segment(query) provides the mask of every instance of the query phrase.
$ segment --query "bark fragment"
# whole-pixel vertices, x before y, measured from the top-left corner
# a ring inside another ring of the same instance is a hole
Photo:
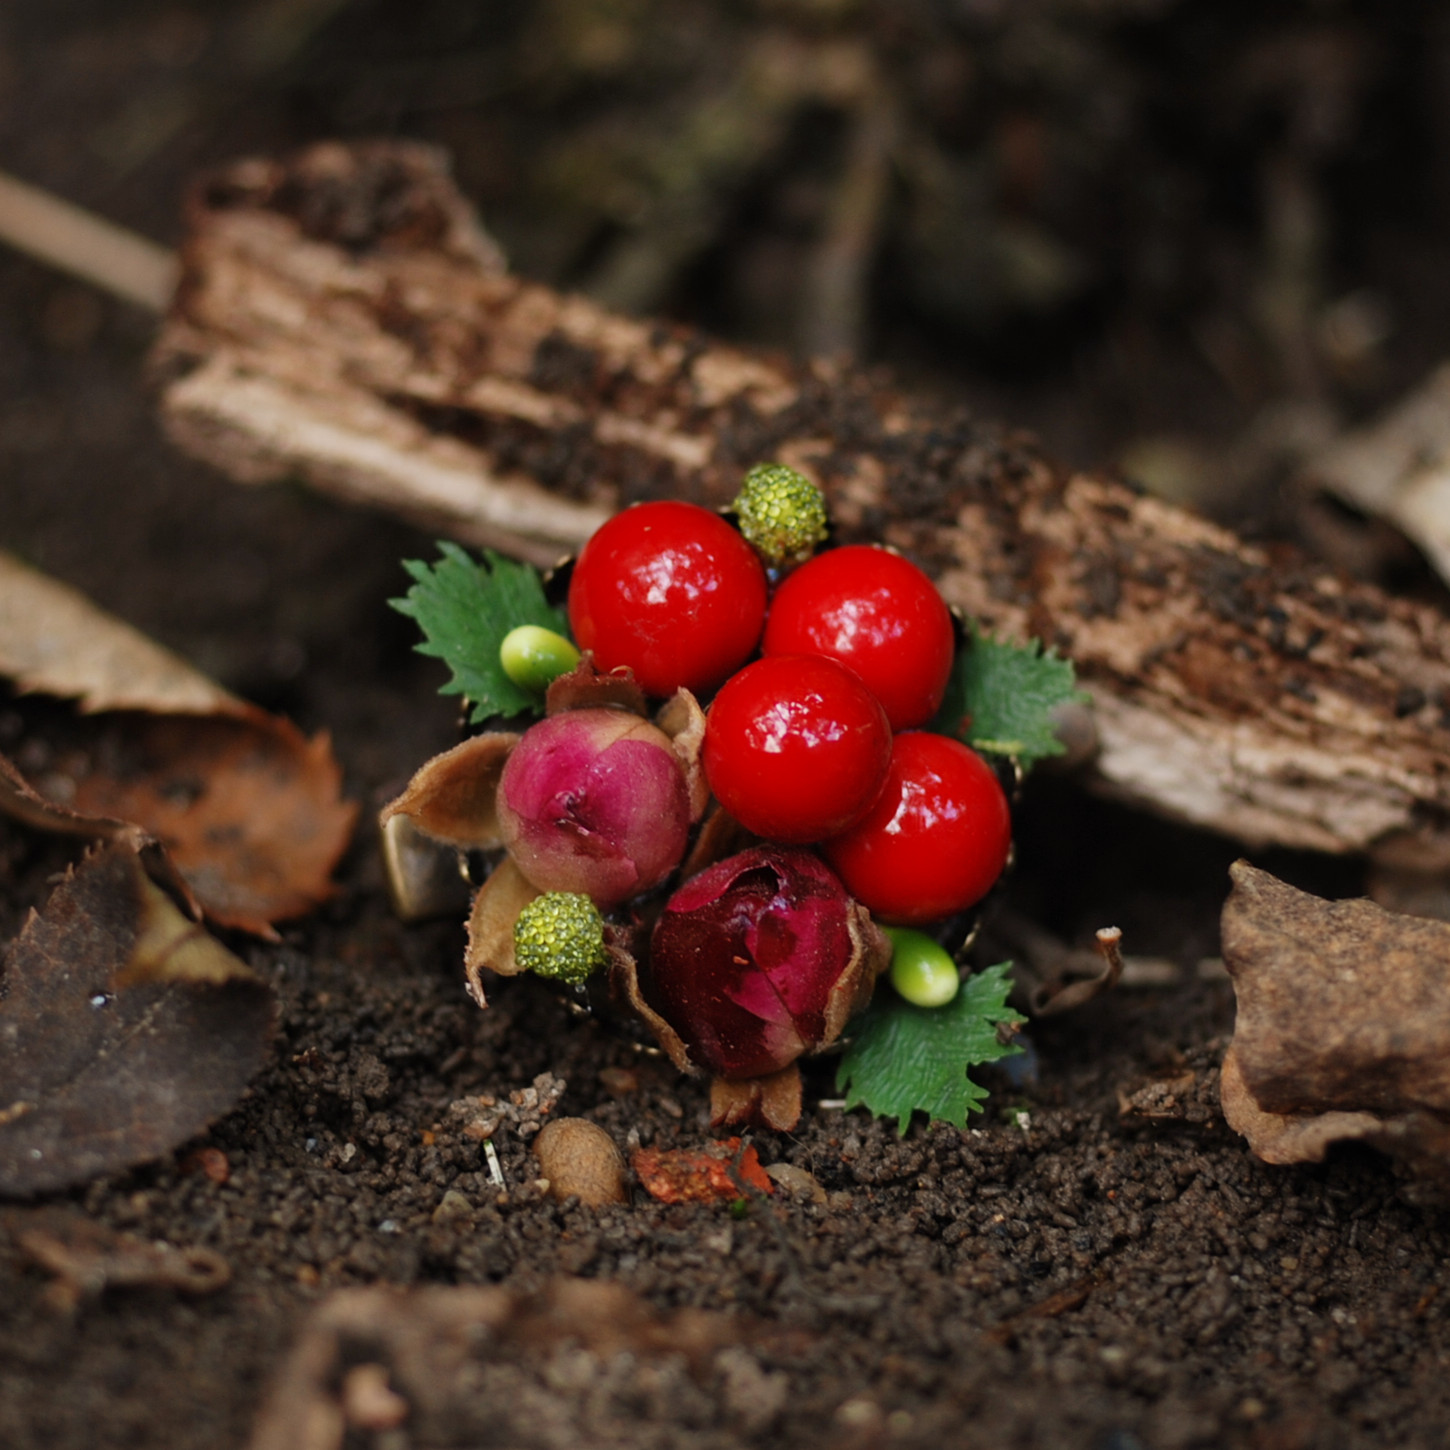
[[[840,541],[884,540],[925,564],[948,600],[999,634],[1039,637],[1072,659],[1096,704],[1101,741],[1096,784],[1137,804],[1244,839],[1344,853],[1407,840],[1450,863],[1450,624],[1439,612],[1343,579],[1293,552],[1266,549],[1109,479],[1061,469],[1027,440],[952,410],[904,399],[872,375],[743,352],[679,327],[627,319],[505,273],[493,253],[451,239],[468,231],[467,213],[434,153],[406,146],[325,146],[287,162],[249,161],[212,176],[193,194],[181,287],[156,351],[165,421],[177,442],[244,481],[291,477],[544,563],[577,544],[611,511],[638,498],[673,496],[725,504],[750,464],[774,458],[803,470],[826,489]],[[330,218],[354,218],[345,237]]]

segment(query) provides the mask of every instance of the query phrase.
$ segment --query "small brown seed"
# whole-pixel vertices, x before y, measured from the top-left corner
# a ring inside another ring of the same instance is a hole
[[[539,1133],[532,1148],[539,1161],[542,1176],[548,1180],[550,1195],[558,1201],[576,1195],[582,1204],[593,1206],[627,1202],[624,1160],[610,1135],[596,1124],[580,1118],[563,1118],[549,1122]]]
[[[775,1163],[766,1166],[764,1171],[775,1184],[793,1197],[824,1205],[827,1201],[826,1191],[813,1174],[806,1170],[787,1163]]]

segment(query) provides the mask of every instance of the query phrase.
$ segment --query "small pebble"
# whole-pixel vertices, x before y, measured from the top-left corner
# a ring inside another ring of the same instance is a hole
[[[447,1223],[470,1217],[473,1211],[472,1203],[465,1195],[455,1189],[448,1189],[431,1215],[433,1223]]]
[[[840,1404],[834,1412],[833,1418],[838,1425],[851,1429],[873,1429],[880,1425],[883,1417],[880,1407],[871,1399],[864,1397],[853,1397]]]
[[[561,1201],[572,1196],[589,1206],[627,1202],[624,1159],[610,1135],[596,1124],[580,1118],[561,1118],[550,1122],[540,1131],[533,1144],[533,1151],[539,1160],[541,1176],[548,1180],[550,1196]]]
[[[349,1369],[343,1380],[341,1396],[344,1414],[348,1424],[358,1430],[376,1432],[395,1429],[407,1419],[409,1412],[408,1402],[390,1387],[388,1371],[382,1364],[364,1362]]]
[[[619,1098],[631,1095],[639,1090],[640,1084],[638,1074],[631,1068],[607,1067],[600,1070],[599,1077],[601,1084],[610,1095]]]
[[[808,1171],[792,1164],[782,1162],[767,1165],[764,1170],[774,1183],[792,1197],[820,1204],[827,1204],[827,1194],[820,1182]]]

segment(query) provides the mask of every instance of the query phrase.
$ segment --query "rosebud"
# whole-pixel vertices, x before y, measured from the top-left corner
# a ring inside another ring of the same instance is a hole
[[[509,756],[500,779],[496,804],[501,836],[523,875],[539,890],[583,893],[605,909],[660,884],[683,858],[690,822],[690,803],[684,771],[668,737],[648,721],[628,711],[606,708],[566,710],[529,728]]]
[[[671,898],[652,932],[649,968],[660,1013],[681,1037],[692,1059],[722,1077],[735,1079],[763,1076],[783,1069],[804,1053],[820,1049],[836,1039],[850,1016],[868,999],[876,976],[889,961],[889,943],[819,858],[807,851],[765,846],[720,861],[685,883]]]

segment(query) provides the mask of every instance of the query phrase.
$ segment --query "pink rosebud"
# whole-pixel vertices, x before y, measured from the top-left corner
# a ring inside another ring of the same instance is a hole
[[[729,857],[695,876],[672,896],[652,932],[649,969],[660,1014],[681,1037],[692,1059],[720,1076],[733,1079],[765,1076],[834,1041],[850,1016],[869,996],[875,977],[889,958],[889,945],[827,867],[809,851],[763,846]]]
[[[496,805],[502,838],[524,876],[539,890],[584,893],[605,909],[664,882],[683,856],[690,824],[690,800],[683,768],[666,734],[632,712],[607,707],[564,710],[529,728],[508,758],[499,783]]]

